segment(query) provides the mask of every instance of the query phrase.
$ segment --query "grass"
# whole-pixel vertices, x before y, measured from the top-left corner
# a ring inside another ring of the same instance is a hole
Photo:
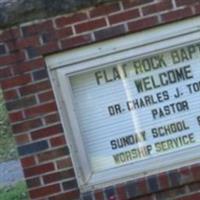
[[[25,182],[19,181],[21,182],[16,183],[16,185],[12,186],[10,186],[4,187],[0,189],[0,200],[28,200],[28,196]]]

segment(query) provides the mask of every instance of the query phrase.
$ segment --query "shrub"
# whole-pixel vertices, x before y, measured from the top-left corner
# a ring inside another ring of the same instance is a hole
[[[5,105],[5,103],[3,97],[2,91],[0,89],[0,162],[6,161],[8,160],[17,159],[17,153],[14,139],[12,135],[12,133],[9,122],[7,112]]]
[[[0,200],[28,200],[28,196],[25,182],[18,182],[16,185],[12,186],[8,186],[0,189]]]

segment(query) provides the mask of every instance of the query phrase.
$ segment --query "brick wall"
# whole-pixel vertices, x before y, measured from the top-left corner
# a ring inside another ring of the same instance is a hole
[[[48,76],[44,60],[44,55],[85,45],[139,31],[163,24],[180,20],[200,14],[200,0],[124,0],[85,9],[75,13],[23,24],[1,31],[0,36],[0,78],[13,131],[17,143],[21,161],[29,190],[30,199],[39,200],[73,200],[77,199],[90,200],[123,200],[127,199],[146,200],[163,200],[167,199],[184,200],[200,200],[200,164],[198,164],[151,176],[106,188],[96,191],[80,194],[77,185],[66,139],[64,137],[63,131],[50,82]]]

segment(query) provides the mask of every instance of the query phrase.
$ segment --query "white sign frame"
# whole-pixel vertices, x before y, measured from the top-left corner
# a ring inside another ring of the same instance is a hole
[[[149,175],[195,163],[200,161],[200,145],[172,153],[167,154],[144,160],[113,169],[107,170],[97,173],[93,173],[88,163],[88,156],[84,147],[75,113],[73,107],[73,100],[69,81],[68,77],[72,75],[98,68],[102,68],[112,64],[140,58],[192,44],[200,41],[200,17],[196,17],[190,19],[158,27],[148,30],[103,42],[94,44],[69,51],[47,56],[46,59],[47,66],[61,117],[62,122],[70,150],[80,190],[85,191],[96,189],[111,185]]]

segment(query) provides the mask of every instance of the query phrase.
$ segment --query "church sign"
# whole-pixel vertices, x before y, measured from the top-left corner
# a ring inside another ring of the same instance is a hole
[[[80,188],[86,191],[92,187],[100,187],[104,184],[110,184],[114,181],[118,182],[134,177],[138,177],[145,173],[154,173],[158,170],[170,169],[177,166],[192,162],[199,157],[200,127],[200,35],[199,30],[195,24],[180,22],[177,26],[170,25],[145,32],[144,35],[137,34],[87,47],[77,50],[47,57],[47,62],[62,118],[66,134],[70,144]],[[154,165],[159,162],[159,166]]]

